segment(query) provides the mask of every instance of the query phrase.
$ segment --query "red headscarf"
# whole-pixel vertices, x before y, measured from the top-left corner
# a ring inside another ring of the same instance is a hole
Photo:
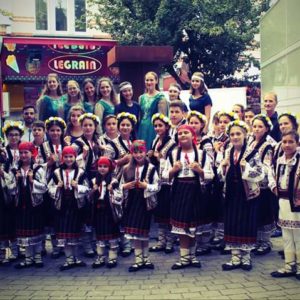
[[[103,165],[104,165],[108,166],[110,171],[113,171],[115,166],[113,161],[107,157],[103,156],[101,156],[98,160],[98,166]]]
[[[192,141],[194,145],[197,145],[197,138],[196,133],[192,126],[186,124],[180,125],[177,130],[178,133],[181,130],[187,130],[191,132],[192,136]]]
[[[63,149],[62,153],[62,157],[69,154],[74,155],[76,157],[77,155],[76,150],[71,146],[65,146]]]
[[[31,142],[23,141],[25,142],[21,142],[18,147],[19,151],[25,150],[29,151],[33,154],[34,154],[35,148],[34,144]]]
[[[133,141],[130,148],[130,152],[132,153],[136,151],[141,151],[146,152],[147,150],[146,146],[146,142],[143,140],[137,140]]]

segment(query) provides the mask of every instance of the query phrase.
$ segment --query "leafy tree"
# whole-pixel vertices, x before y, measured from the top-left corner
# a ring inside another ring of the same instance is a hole
[[[200,71],[205,74],[208,85],[213,86],[219,83],[226,76],[232,75],[234,71],[241,68],[244,62],[241,58],[242,52],[250,47],[255,47],[252,43],[255,34],[258,30],[259,17],[268,7],[269,0],[149,0],[89,0],[92,8],[90,12],[96,19],[96,23],[99,29],[112,35],[122,45],[169,45],[174,47],[174,63],[180,56],[185,55],[190,68],[190,73]],[[180,80],[174,71],[173,64],[164,67],[178,80]]]

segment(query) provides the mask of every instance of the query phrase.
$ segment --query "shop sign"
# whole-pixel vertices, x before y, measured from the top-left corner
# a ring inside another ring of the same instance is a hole
[[[63,56],[59,56],[52,59],[48,62],[48,67],[53,71],[61,74],[72,75],[85,75],[94,73],[100,70],[102,66],[101,62],[95,58],[81,55],[65,55]]]
[[[66,54],[87,54],[92,53],[101,49],[101,46],[95,45],[60,45],[55,44],[53,45],[48,45],[49,48],[54,51],[59,53]]]

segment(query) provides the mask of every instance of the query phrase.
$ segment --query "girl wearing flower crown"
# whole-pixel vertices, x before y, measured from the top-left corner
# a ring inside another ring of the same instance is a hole
[[[62,118],[56,117],[50,117],[45,123],[48,139],[40,146],[38,155],[36,161],[37,164],[43,166],[46,173],[47,182],[49,182],[53,174],[55,169],[60,166],[61,160],[61,155],[63,147],[66,145],[63,138],[65,129],[66,129],[66,124]],[[54,214],[52,202],[47,192],[45,196],[45,226],[48,227],[48,230],[51,234],[51,241],[53,249],[51,257],[55,259],[62,255],[60,248],[56,247],[57,242],[55,238],[55,234],[53,230],[53,222]]]
[[[255,248],[257,235],[257,208],[260,192],[260,184],[265,177],[263,166],[258,153],[253,151],[247,147],[246,138],[247,140],[248,126],[242,121],[237,120],[230,123],[227,128],[227,134],[229,135],[231,146],[226,150],[224,159],[221,163],[218,169],[218,173],[224,182],[225,199],[224,208],[224,240],[227,249],[231,249],[231,260],[222,265],[223,270],[227,271],[239,268],[249,271],[252,267],[250,252]]]
[[[211,159],[205,152],[197,148],[196,134],[193,128],[189,125],[181,125],[178,129],[178,136],[179,146],[172,151],[168,158],[166,166],[162,177],[172,182],[171,195],[171,218],[172,232],[179,235],[180,245],[180,259],[172,267],[173,270],[181,269],[190,266],[200,268],[201,264],[195,255],[195,236],[202,233],[205,217],[203,209],[204,198],[201,189],[201,185],[212,180],[214,175],[213,173]]]
[[[253,140],[249,142],[249,146],[252,152],[258,152],[262,162],[265,174],[263,181],[261,181],[260,186],[261,190],[260,197],[258,201],[258,213],[257,217],[258,223],[257,247],[254,251],[255,255],[263,255],[269,253],[271,250],[271,244],[270,239],[272,231],[275,229],[275,221],[272,207],[276,199],[268,187],[268,173],[272,171],[273,149],[276,143],[274,139],[272,144],[271,141],[272,138],[268,136],[272,128],[272,122],[266,115],[260,114],[254,117],[252,121],[252,130]]]
[[[61,271],[76,267],[86,266],[86,264],[78,259],[77,248],[82,226],[82,215],[83,209],[86,204],[86,200],[89,189],[89,185],[83,170],[79,168],[76,162],[76,150],[71,146],[67,146],[63,148],[62,155],[62,164],[55,170],[52,178],[48,185],[50,197],[53,199],[56,213],[54,223],[59,247],[65,247],[64,252],[65,252],[66,260],[64,264],[59,267]]]
[[[35,150],[33,143],[29,142],[23,142],[19,144],[20,159],[19,162],[19,166],[16,172],[16,193],[15,197],[16,213],[16,234],[19,247],[20,246],[25,247],[25,260],[14,266],[18,269],[26,268],[34,266],[37,267],[43,267],[43,263],[41,255],[42,247],[44,223],[43,206],[42,206],[44,193],[47,191],[47,183],[44,169],[41,167],[33,168],[33,154]]]
[[[154,266],[148,257],[149,241],[149,234],[152,214],[152,210],[155,206],[156,202],[156,194],[159,190],[159,180],[157,172],[154,166],[148,162],[146,157],[147,153],[145,140],[135,140],[131,146],[131,151],[132,157],[129,163],[124,168],[120,184],[121,189],[124,193],[125,209],[124,208],[123,224],[126,236],[133,240],[135,256],[135,263],[129,267],[129,272],[134,272],[143,268],[148,269],[154,269]]]
[[[154,211],[154,219],[158,224],[158,243],[154,246],[150,248],[150,252],[164,251],[166,253],[170,253],[174,252],[174,235],[170,231],[170,186],[169,181],[164,181],[162,177],[162,173],[165,167],[167,157],[176,145],[175,141],[169,136],[169,132],[171,125],[170,119],[162,114],[158,113],[153,115],[152,120],[153,126],[157,136],[153,142],[151,150],[148,153],[151,163],[155,165],[158,172],[161,183],[161,190],[158,192],[157,197],[158,204]]]
[[[114,188],[118,187],[118,181],[112,177],[114,166],[113,161],[102,155],[97,162],[98,168],[98,172],[95,178],[93,178],[92,183],[93,188],[91,196],[93,208],[93,225],[95,229],[97,242],[97,257],[92,266],[94,268],[99,268],[105,265],[105,253],[106,242],[109,241],[109,249],[108,258],[106,265],[108,268],[112,268],[116,267],[117,263],[118,239],[120,235],[118,220],[114,210],[114,205],[111,200]]]

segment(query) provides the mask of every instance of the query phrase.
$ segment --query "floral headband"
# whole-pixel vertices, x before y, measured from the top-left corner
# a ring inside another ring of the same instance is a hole
[[[170,119],[168,117],[161,113],[157,113],[153,115],[151,121],[152,121],[152,125],[153,124],[155,120],[159,119],[160,120],[167,125],[169,125],[171,127],[172,125]]]
[[[193,110],[189,112],[187,118],[189,122],[191,118],[191,117],[195,116],[201,121],[205,124],[207,123],[207,119],[206,116],[199,112],[194,110]]]
[[[270,119],[267,115],[263,114],[257,114],[257,116],[256,114],[252,120],[252,126],[254,122],[254,121],[258,119],[259,120],[263,120],[263,121],[265,124],[266,125],[268,126],[265,126],[270,128],[270,131],[273,127],[273,125]]]
[[[135,115],[127,112],[122,112],[117,115],[117,120],[119,121],[125,118],[127,118],[131,120],[131,122],[132,120],[134,124],[137,124],[137,119]]]
[[[297,123],[297,118],[295,114],[290,112],[283,112],[285,113],[281,113],[278,117],[278,121],[281,117],[285,116],[293,118]]]
[[[6,123],[5,121],[4,127],[2,129],[3,134],[7,135],[6,134],[9,129],[15,128],[18,129],[21,133],[22,135],[24,132],[24,127],[22,123],[18,121],[7,121]]]
[[[243,129],[247,133],[249,132],[249,128],[247,124],[243,121],[239,120],[235,120],[231,122],[227,125],[226,132],[228,136],[232,127],[237,126]]]
[[[45,122],[45,125],[48,130],[49,128],[52,124],[53,123],[57,123],[64,129],[66,128],[66,124],[64,120],[62,118],[58,117],[52,117],[48,118]]]
[[[226,116],[230,118],[232,120],[230,121],[238,120],[238,115],[236,113],[232,112],[230,112],[220,111],[218,114],[218,118],[220,118],[222,116]]]
[[[139,151],[146,152],[147,150],[146,146],[146,142],[143,140],[136,140],[134,141],[133,141],[130,148],[130,152],[133,153]]]
[[[82,123],[84,119],[88,118],[93,120],[96,124],[97,123],[98,126],[100,123],[99,117],[94,114],[90,113],[85,113],[81,115],[78,119],[80,123]]]

